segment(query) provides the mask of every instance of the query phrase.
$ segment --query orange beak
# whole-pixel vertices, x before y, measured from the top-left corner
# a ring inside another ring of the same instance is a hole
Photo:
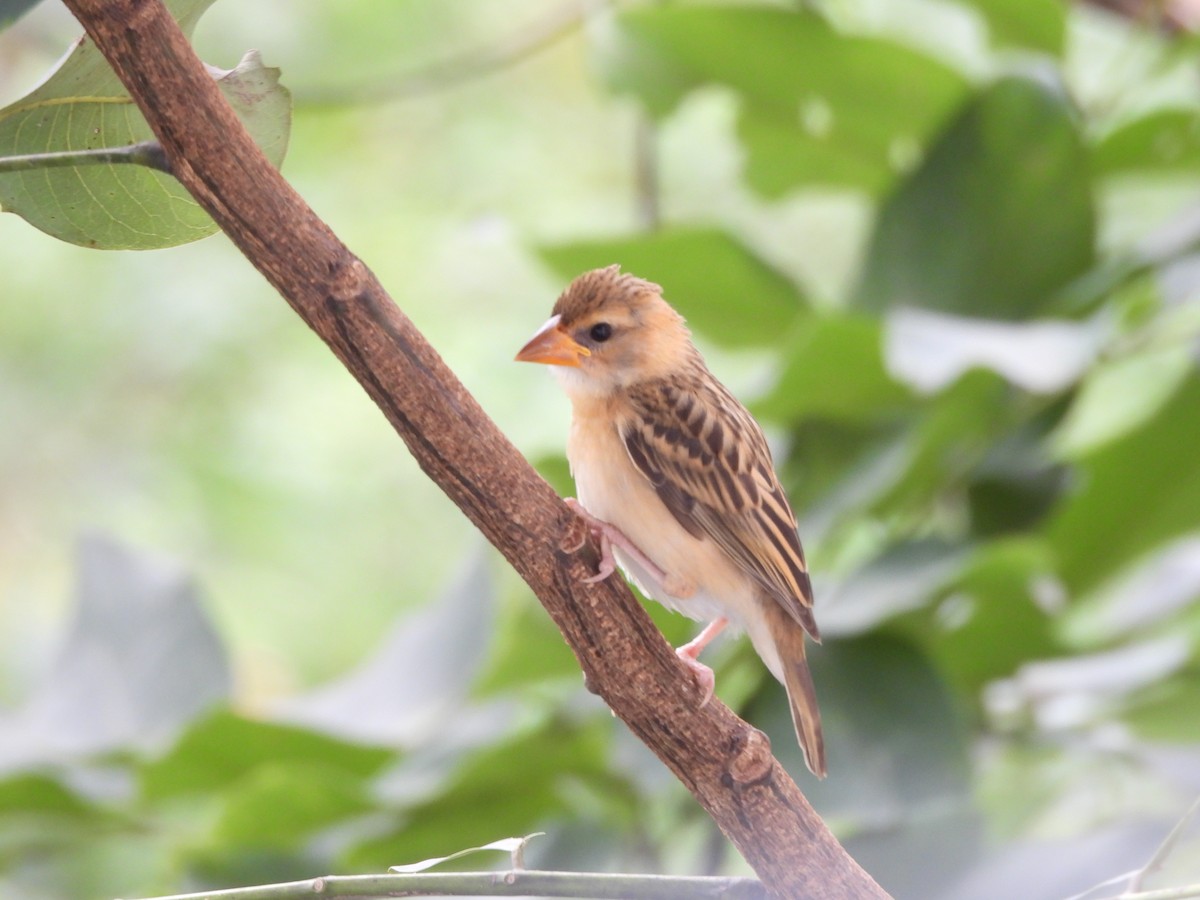
[[[515,360],[572,367],[579,367],[583,358],[592,355],[589,350],[575,341],[560,325],[560,316],[556,315],[548,320],[518,353]]]

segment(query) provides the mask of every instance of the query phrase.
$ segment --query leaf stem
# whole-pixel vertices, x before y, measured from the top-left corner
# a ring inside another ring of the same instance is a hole
[[[1127,889],[1128,894],[1135,895],[1139,892],[1143,892],[1143,884],[1146,877],[1160,869],[1167,858],[1174,849],[1190,822],[1200,811],[1200,798],[1197,798],[1155,851],[1149,861],[1130,879]]]
[[[420,896],[532,896],[555,897],[625,898],[629,900],[669,900],[680,897],[732,900],[765,900],[767,895],[762,883],[752,878],[728,877],[692,877],[539,871],[503,871],[497,872],[329,876],[293,882],[159,897],[152,900],[291,900],[295,898],[370,898]]]
[[[1159,889],[1129,893],[1124,893],[1112,899],[1114,900],[1191,900],[1191,898],[1200,898],[1200,884],[1194,884],[1186,886]]]
[[[505,41],[489,46],[476,47],[406,74],[388,75],[370,84],[312,89],[296,93],[296,105],[307,108],[339,107],[385,103],[405,98],[424,95],[452,87],[505,70],[549,47],[582,27],[588,15],[607,4],[607,0],[574,0],[551,13],[544,21],[533,25]]]
[[[93,165],[129,164],[145,166],[171,175],[170,165],[161,146],[157,141],[150,140],[119,147],[30,154],[0,157],[0,174],[51,168]]]

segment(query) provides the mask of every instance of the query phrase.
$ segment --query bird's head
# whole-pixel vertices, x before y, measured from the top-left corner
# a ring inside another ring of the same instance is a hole
[[[664,301],[660,286],[620,271],[617,265],[584,273],[572,282],[555,303],[552,316],[519,352],[515,359],[552,365],[567,391],[572,394],[606,396],[647,380],[663,377],[684,367],[696,353],[682,317]]]

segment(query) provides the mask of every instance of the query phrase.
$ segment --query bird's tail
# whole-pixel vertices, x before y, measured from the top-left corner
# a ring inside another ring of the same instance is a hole
[[[775,657],[768,665],[785,686],[795,731],[808,768],[820,779],[826,776],[826,764],[820,714],[814,685],[806,659],[806,636],[804,628],[791,617],[778,603],[771,601],[762,605]],[[765,661],[771,658],[760,650]]]
[[[797,642],[801,648],[798,656],[789,657],[782,654],[786,688],[794,727],[808,767],[818,778],[824,778],[827,773],[820,714],[814,686],[804,652],[803,637],[801,633]]]

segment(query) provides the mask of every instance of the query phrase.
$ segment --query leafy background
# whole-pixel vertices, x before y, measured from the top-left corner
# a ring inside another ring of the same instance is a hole
[[[1037,1],[599,4],[589,16],[550,0],[260,0],[216,4],[197,25],[196,43],[208,62],[230,69],[249,47],[280,68],[296,103],[285,173],[383,281],[515,442],[565,491],[565,403],[545,373],[510,361],[569,276],[613,260],[659,282],[692,323],[714,369],[748,401],[770,431],[814,570],[824,645],[813,653],[832,774],[821,784],[804,775],[780,691],[741,641],[716,648],[719,695],[767,732],[821,813],[883,886],[900,898],[1062,898],[1143,863],[1200,790],[1200,468],[1199,277],[1195,207],[1200,188],[1200,99],[1196,40],[1083,6]],[[683,789],[583,689],[573,660],[531,596],[420,473],[367,399],[222,236],[158,253],[101,253],[60,244],[5,215],[0,239],[0,894],[33,899],[128,896],[374,870],[537,829],[549,833],[530,849],[534,866],[689,873],[745,871]],[[13,103],[40,81],[78,29],[62,9],[43,2],[0,36],[0,102]],[[1200,845],[1191,829],[1153,885],[1200,882]],[[685,640],[691,624],[653,610],[671,640]]]

